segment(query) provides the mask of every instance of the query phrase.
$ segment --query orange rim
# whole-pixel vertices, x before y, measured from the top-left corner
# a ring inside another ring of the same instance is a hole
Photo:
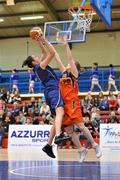
[[[69,13],[72,14],[84,14],[82,13],[87,14],[91,14],[95,12],[95,10],[91,7],[93,6],[71,6],[68,10]],[[83,10],[79,12],[78,10],[81,9]]]

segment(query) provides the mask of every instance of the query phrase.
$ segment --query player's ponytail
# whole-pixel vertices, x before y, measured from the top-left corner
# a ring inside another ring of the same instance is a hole
[[[32,64],[33,60],[32,56],[28,56],[26,60],[23,62],[22,67],[27,66],[30,68],[33,68],[33,62]]]

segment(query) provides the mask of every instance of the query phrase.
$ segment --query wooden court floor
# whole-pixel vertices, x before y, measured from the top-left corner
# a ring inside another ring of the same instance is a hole
[[[103,156],[99,159],[96,158],[94,150],[90,149],[88,153],[85,162],[81,163],[79,161],[79,155],[77,151],[77,150],[70,149],[66,150],[64,149],[60,150],[60,148],[56,153],[57,157],[56,159],[52,159],[50,158],[40,150],[36,149],[24,149],[12,150],[8,151],[7,149],[0,149],[0,180],[60,180],[114,180],[120,180],[120,152],[118,151],[113,152],[109,151],[103,151]]]

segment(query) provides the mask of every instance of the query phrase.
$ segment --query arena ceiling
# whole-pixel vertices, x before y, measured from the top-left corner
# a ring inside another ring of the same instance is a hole
[[[0,18],[3,19],[3,22],[0,22],[0,39],[8,38],[23,37],[28,37],[29,31],[31,28],[37,25],[41,26],[43,29],[44,25],[44,22],[55,21],[71,20],[72,16],[68,14],[68,9],[71,4],[72,6],[74,1],[76,0],[27,0],[0,0]],[[99,21],[99,19],[97,15],[94,16],[92,26],[96,28],[91,29],[91,33],[94,32],[111,32],[120,31],[120,0],[113,0],[112,11],[111,10],[112,18],[112,27],[108,30],[103,22]],[[25,21],[19,19],[22,17],[31,16],[35,16],[37,15],[41,15],[45,17],[43,19],[35,20],[27,20]],[[6,5],[6,1],[15,2],[15,5]]]

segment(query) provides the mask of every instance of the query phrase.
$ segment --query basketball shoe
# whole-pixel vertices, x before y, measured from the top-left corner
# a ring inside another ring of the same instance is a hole
[[[52,158],[56,158],[56,157],[53,152],[52,145],[51,147],[48,143],[47,145],[45,145],[42,149],[48,156]]]
[[[88,152],[88,149],[85,148],[83,149],[78,152],[80,156],[79,162],[83,162],[85,159]]]
[[[102,156],[102,152],[99,145],[97,144],[92,148],[94,148],[96,155],[97,158],[100,158]]]

